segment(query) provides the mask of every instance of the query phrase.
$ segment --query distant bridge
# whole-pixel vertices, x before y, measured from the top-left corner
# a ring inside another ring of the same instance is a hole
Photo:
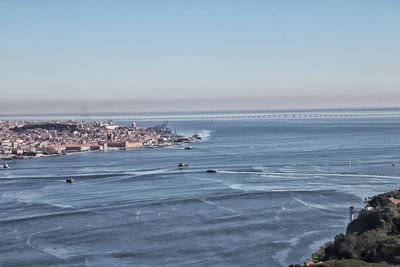
[[[400,117],[400,111],[398,112],[329,112],[308,112],[272,113],[236,113],[229,114],[221,113],[207,114],[179,115],[175,114],[165,115],[154,115],[138,116],[134,116],[134,119],[140,121],[160,121],[169,120],[173,121],[194,120],[246,120],[250,119],[254,120],[259,119],[324,119],[347,118],[394,118]]]

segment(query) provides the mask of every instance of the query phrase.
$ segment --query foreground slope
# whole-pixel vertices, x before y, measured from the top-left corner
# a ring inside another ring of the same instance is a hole
[[[367,267],[378,266],[400,265],[400,190],[398,189],[393,191],[378,195],[365,200],[366,205],[360,212],[358,218],[349,223],[347,227],[346,234],[340,234],[336,236],[333,242],[329,242],[313,255],[311,259],[306,262],[304,266],[350,266],[365,266]]]

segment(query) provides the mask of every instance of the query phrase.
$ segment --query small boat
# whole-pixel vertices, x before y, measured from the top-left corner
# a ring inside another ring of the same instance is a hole
[[[217,170],[213,169],[209,169],[205,172],[210,173],[217,173]]]
[[[67,182],[65,183],[70,183],[70,184],[74,183],[74,179],[72,177],[68,177],[65,181]]]
[[[183,148],[186,150],[190,150],[194,148],[190,146],[189,146]]]
[[[145,147],[153,149],[159,147],[157,145],[153,144],[152,144]]]
[[[202,138],[196,131],[195,135],[194,133],[192,137],[198,140],[201,140]]]
[[[189,163],[184,162],[180,162],[178,165],[179,168],[181,168],[189,166]]]
[[[8,164],[4,164],[3,167],[3,169],[9,169],[10,168]]]

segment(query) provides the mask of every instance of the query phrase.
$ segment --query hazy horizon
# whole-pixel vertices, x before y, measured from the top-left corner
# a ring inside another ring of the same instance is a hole
[[[4,1],[0,2],[0,96],[0,114],[128,112],[224,110],[343,108],[354,107],[398,107],[400,102],[400,49],[400,15],[400,2],[396,1],[258,1],[201,1],[195,2],[175,1]]]
[[[400,111],[400,105],[371,106],[356,105],[330,106],[290,106],[284,107],[279,104],[266,107],[260,100],[258,105],[254,105],[254,101],[250,101],[252,105],[246,108],[238,105],[237,101],[230,101],[228,105],[213,105],[216,101],[208,100],[212,102],[207,106],[201,104],[202,99],[197,99],[196,102],[191,102],[178,106],[176,101],[170,100],[168,107],[165,103],[164,99],[161,103],[145,101],[140,101],[94,102],[79,102],[75,103],[67,102],[30,102],[8,103],[0,104],[0,116],[48,115],[53,116],[72,115],[85,116],[107,114],[180,114],[209,114],[225,113],[228,114],[232,112],[247,113],[259,112],[263,113],[288,112],[329,112],[334,111],[341,112],[352,111],[356,112],[373,111],[380,111],[384,113],[387,111]],[[20,108],[14,108],[17,104]]]

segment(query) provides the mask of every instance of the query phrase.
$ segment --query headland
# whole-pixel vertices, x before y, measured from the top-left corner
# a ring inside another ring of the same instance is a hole
[[[311,267],[315,266],[330,267],[371,267],[400,266],[400,188],[392,191],[374,196],[365,200],[365,207],[359,211],[358,217],[354,219],[351,213],[350,217],[352,220],[348,225],[345,234],[341,233],[335,237],[334,241],[328,243],[323,246],[309,259],[303,265],[295,264],[288,267]]]

